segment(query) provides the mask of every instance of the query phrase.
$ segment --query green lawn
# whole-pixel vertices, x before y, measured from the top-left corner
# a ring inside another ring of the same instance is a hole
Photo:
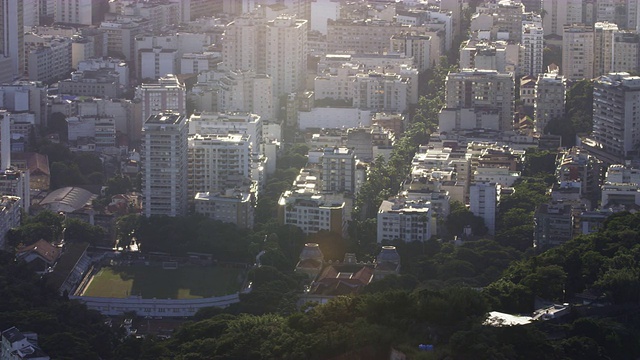
[[[85,296],[107,297],[122,298],[134,295],[140,295],[144,298],[156,298],[187,299],[220,296],[234,293],[240,290],[241,284],[241,270],[233,268],[211,267],[199,267],[193,266],[183,267],[173,270],[165,270],[158,266],[139,266],[122,266],[104,267],[96,274],[83,294]]]

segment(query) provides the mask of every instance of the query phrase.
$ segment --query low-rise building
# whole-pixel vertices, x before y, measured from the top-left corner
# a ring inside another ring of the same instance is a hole
[[[54,266],[60,257],[62,252],[62,249],[52,245],[52,244],[42,239],[41,239],[30,245],[18,247],[16,251],[16,258],[25,261],[31,269],[37,273],[42,274],[48,271]]]
[[[432,234],[432,224],[433,220],[432,215],[431,204],[427,202],[407,201],[400,200],[395,202],[384,200],[379,208],[377,218],[377,239],[378,243],[389,242],[399,239],[405,242],[421,241],[423,242],[429,240]]]
[[[239,228],[253,228],[254,220],[254,206],[255,200],[254,193],[230,189],[222,193],[218,193],[200,192],[195,195],[195,209],[196,213],[204,215],[213,220],[236,224]]]
[[[113,70],[107,69],[76,71],[71,74],[71,78],[59,82],[59,93],[64,94],[83,96],[111,98],[116,98],[120,97],[122,89],[119,80],[119,74]]]
[[[473,180],[481,182],[490,182],[499,184],[504,187],[511,187],[520,177],[520,171],[512,171],[506,167],[477,167],[473,174]]]
[[[0,355],[0,359],[5,360],[21,360],[25,359],[34,360],[50,360],[50,358],[38,345],[38,335],[35,333],[20,332],[16,327],[11,327],[1,332]]]
[[[324,194],[305,191],[303,188],[298,190],[287,191],[281,196],[278,202],[278,215],[280,223],[286,225],[293,225],[298,227],[306,234],[312,234],[322,231],[328,231],[345,236],[347,228],[347,220],[344,197],[340,194]]]

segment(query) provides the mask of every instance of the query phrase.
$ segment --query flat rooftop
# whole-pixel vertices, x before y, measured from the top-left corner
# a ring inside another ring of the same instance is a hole
[[[177,114],[159,114],[157,115],[152,115],[147,119],[145,123],[148,124],[165,124],[174,125],[179,123],[185,118],[181,115]]]

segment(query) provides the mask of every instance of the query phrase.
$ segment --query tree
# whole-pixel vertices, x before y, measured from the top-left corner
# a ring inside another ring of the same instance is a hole
[[[68,218],[65,220],[64,239],[65,241],[75,243],[80,243],[84,242],[95,245],[101,242],[105,236],[105,232],[103,228],[99,226],[95,226],[81,220],[72,218]]]
[[[62,234],[63,228],[63,222],[64,218],[60,215],[48,210],[45,210],[40,212],[36,215],[27,219],[27,224],[41,224],[45,226],[49,229],[49,234],[44,240],[50,241],[54,241],[59,240]]]
[[[107,180],[107,192],[108,196],[111,196],[119,194],[124,194],[134,189],[130,177],[121,175],[117,175]]]
[[[65,115],[59,112],[55,112],[50,115],[48,122],[48,131],[51,133],[57,133],[59,136],[61,141],[66,143],[68,140],[68,124]]]
[[[487,229],[482,218],[475,215],[462,204],[458,202],[452,202],[450,213],[445,222],[445,226],[450,236],[454,236],[462,234],[465,227],[470,226],[474,235],[479,236],[483,236],[487,233]]]
[[[118,218],[116,221],[116,238],[119,242],[119,246],[128,246],[136,235],[136,232],[139,228],[141,224],[141,219],[140,215],[136,214],[130,214]]]

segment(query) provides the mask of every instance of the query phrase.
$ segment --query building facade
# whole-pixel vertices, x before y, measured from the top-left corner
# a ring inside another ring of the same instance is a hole
[[[269,75],[273,82],[273,94],[277,97],[302,90],[305,86],[306,76],[307,30],[308,24],[307,20],[297,19],[291,16],[280,16],[266,24],[265,42],[266,46],[265,69],[265,73]]]
[[[250,174],[251,160],[251,143],[248,136],[243,134],[205,135],[194,134],[190,136],[188,141],[189,151],[188,179],[189,199],[193,200],[197,193],[202,193],[206,192],[214,194],[238,187],[247,189],[251,184]]]
[[[239,228],[253,228],[254,222],[254,207],[255,199],[252,193],[248,192],[236,191],[231,188],[229,192],[215,193],[202,192],[195,195],[195,209],[196,213],[204,215],[214,220],[219,221],[236,224]]]
[[[523,52],[521,55],[521,67],[518,72],[521,74],[536,77],[543,72],[543,61],[544,39],[544,33],[543,28],[533,25],[524,25],[522,32],[522,42]]]
[[[432,232],[431,228],[432,216],[432,211],[429,203],[416,202],[412,201],[403,201],[396,203],[384,200],[380,206],[377,216],[377,243],[390,242],[399,239],[405,242],[421,241],[422,242],[430,240]]]
[[[483,182],[478,182],[470,185],[469,190],[469,199],[470,211],[475,215],[483,218],[486,227],[490,236],[495,234],[496,215],[497,205],[499,201],[500,185],[495,183]]]
[[[463,69],[459,72],[447,74],[445,86],[445,108],[441,111],[440,120],[441,131],[449,129],[493,128],[497,130],[507,131],[512,129],[513,125],[515,89],[512,73],[500,73],[494,70],[483,70]]]
[[[537,80],[535,87],[534,114],[534,130],[542,135],[548,123],[553,120],[560,120],[564,114],[567,85],[566,79],[555,71],[549,73],[539,74]]]
[[[613,155],[624,158],[628,156],[637,155],[640,142],[640,134],[637,130],[637,123],[640,119],[640,114],[635,109],[640,106],[640,77],[631,76],[627,73],[618,73],[600,77],[594,82],[593,118],[593,136],[595,140],[602,144],[604,150]]]
[[[356,184],[355,180],[356,166],[356,158],[353,150],[343,147],[336,148],[328,148],[324,150],[320,158],[320,162],[322,170],[321,174],[322,186],[322,191],[337,192],[344,192],[356,194]]]
[[[590,79],[594,78],[594,59],[595,53],[594,32],[592,26],[581,24],[565,25],[563,34],[562,65],[561,69],[562,73],[566,78],[571,80]]]
[[[142,144],[141,148],[142,164],[142,185],[144,200],[144,215],[148,217],[156,215],[179,216],[187,215],[187,201],[188,147],[187,137],[188,133],[187,118],[182,115],[174,113],[162,113],[157,115],[151,115],[145,122],[142,132]]]
[[[10,59],[11,70],[9,73],[13,80],[24,73],[24,26],[23,22],[24,18],[23,14],[24,10],[24,6],[23,1],[6,0],[2,0],[0,4],[2,11],[0,14],[0,27],[1,31],[0,42],[0,49],[4,58]]]
[[[175,75],[169,75],[169,76],[158,79],[157,83],[142,83],[136,90],[136,98],[141,99],[142,109],[142,121],[146,121],[150,116],[158,114],[165,111],[173,111],[171,112],[186,115],[186,89],[184,84],[180,83]]]

